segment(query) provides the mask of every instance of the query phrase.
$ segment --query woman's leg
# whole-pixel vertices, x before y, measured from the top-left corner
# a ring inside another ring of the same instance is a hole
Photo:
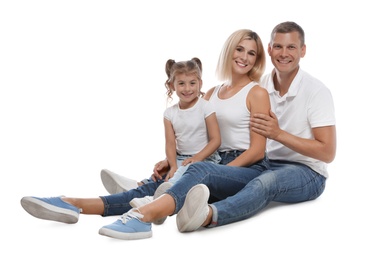
[[[263,170],[267,169],[267,166],[260,163],[247,168],[245,167],[237,167],[215,164],[207,162],[198,162],[189,166],[187,170],[178,181],[159,198],[150,203],[139,208],[138,209],[143,216],[142,221],[151,222],[159,218],[177,213],[182,207],[185,201],[186,196],[189,190],[194,186],[198,184],[205,184],[210,190],[211,194],[220,199],[224,199],[235,194],[254,178],[260,175]]]

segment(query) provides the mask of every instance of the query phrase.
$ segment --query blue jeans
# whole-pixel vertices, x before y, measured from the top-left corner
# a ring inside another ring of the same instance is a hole
[[[211,204],[210,205],[213,211],[212,221],[209,227],[219,226],[235,222],[246,219],[254,215],[264,208],[272,201],[291,203],[301,202],[315,199],[321,195],[325,187],[325,177],[315,172],[307,166],[302,164],[284,161],[268,161],[264,160],[250,167],[236,167],[203,163],[196,163],[190,166],[186,172],[178,182],[166,192],[175,199],[176,205],[175,214],[179,211],[183,205],[185,199],[185,195],[191,187],[197,184],[202,183],[209,187],[210,195],[212,195],[220,200]]]
[[[103,216],[107,216],[120,215],[124,214],[132,208],[129,203],[132,199],[137,198],[148,196],[153,196],[156,190],[165,180],[160,180],[156,182],[150,178],[145,180],[143,185],[135,189],[120,193],[106,196],[100,196],[104,204],[104,212]],[[173,178],[168,181],[175,183],[184,173],[189,166],[181,166],[182,162],[187,158],[193,156],[187,155],[177,155],[177,163],[179,167]],[[218,153],[216,152],[204,160],[211,164],[215,163],[219,163],[221,159]]]
[[[129,203],[132,199],[137,198],[141,198],[147,196],[153,196],[157,188],[165,181],[161,180],[155,182],[150,182],[138,187],[138,188],[123,192],[106,196],[100,196],[104,204],[104,211],[103,216],[108,216],[121,215],[127,212],[132,208]]]
[[[212,222],[209,227],[219,226],[235,222],[246,219],[254,215],[263,209],[272,201],[287,203],[296,203],[313,200],[319,197],[323,192],[325,188],[326,178],[313,170],[304,164],[286,161],[280,161],[270,160],[270,170],[266,171],[246,184],[242,189],[233,196],[221,201],[216,202],[210,205],[213,210]]]
[[[182,165],[183,161],[188,158],[193,157],[193,155],[177,155],[177,160],[176,158],[178,168],[174,175],[169,181],[170,182],[174,184],[185,172],[187,169],[189,165],[183,166]],[[211,155],[204,160],[205,161],[213,163],[220,163],[221,159],[218,152],[216,152]],[[154,181],[151,179],[150,177],[150,181]]]
[[[169,179],[169,182],[171,182],[174,184],[184,173],[188,167],[190,165],[182,166],[183,161],[188,158],[193,157],[193,155],[181,155],[177,154],[177,156],[176,160],[178,169],[177,170],[174,174],[173,178]],[[220,152],[215,152],[204,160],[205,161],[213,163],[219,163],[222,161],[220,156],[219,153]],[[150,182],[154,182],[154,181],[151,177],[147,179],[143,179],[141,182],[144,184],[146,184]]]
[[[188,191],[194,186],[198,184],[205,184],[210,189],[210,195],[214,197],[217,200],[223,200],[230,196],[234,195],[244,188],[251,181],[259,176],[265,171],[269,169],[269,163],[266,156],[264,159],[248,167],[244,167],[228,166],[220,164],[215,164],[203,162],[198,162],[190,165],[184,175],[169,189],[165,192],[174,198],[176,206],[174,213],[175,214],[182,208]],[[238,156],[228,153],[228,162]],[[235,204],[231,204],[230,207],[236,207]],[[223,158],[226,157],[221,154],[219,155]]]

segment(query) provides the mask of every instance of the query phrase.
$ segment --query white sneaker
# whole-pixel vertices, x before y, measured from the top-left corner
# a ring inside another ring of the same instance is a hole
[[[133,208],[137,208],[142,206],[151,202],[155,199],[159,197],[168,189],[174,184],[170,182],[164,182],[158,187],[154,194],[154,196],[147,196],[140,198],[136,198],[132,199],[129,203]],[[154,221],[153,223],[158,225],[163,224],[167,217],[163,217]]]
[[[131,179],[121,176],[106,169],[101,170],[101,179],[103,184],[106,189],[110,194],[114,194],[127,191],[138,187],[138,184],[136,180]]]
[[[183,206],[176,216],[176,222],[179,232],[187,232],[194,231],[201,227],[208,215],[209,211],[208,201],[209,197],[209,190],[206,185],[202,184],[198,184],[191,188],[187,194],[185,201]]]
[[[136,198],[132,199],[129,203],[133,208],[137,208],[149,203],[153,201],[153,196],[147,196],[140,198]]]

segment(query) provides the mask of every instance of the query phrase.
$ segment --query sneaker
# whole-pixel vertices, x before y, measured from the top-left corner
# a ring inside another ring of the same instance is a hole
[[[144,222],[140,220],[143,216],[138,212],[134,209],[133,209],[122,215],[120,219],[109,225],[104,226],[99,229],[99,234],[102,235],[118,239],[128,240],[141,239],[148,238],[152,236],[151,223]]]
[[[21,200],[21,204],[24,209],[31,215],[37,218],[49,220],[71,224],[78,222],[79,215],[82,210],[68,203],[63,201],[60,197],[41,198],[35,197],[23,197]]]
[[[154,194],[153,199],[155,199],[159,197],[163,194],[164,194],[166,190],[167,190],[174,185],[170,182],[164,182],[158,187]],[[153,222],[154,224],[159,225],[164,223],[167,217],[163,217],[163,218],[158,219]]]
[[[209,211],[208,201],[209,197],[209,190],[206,185],[202,184],[198,184],[190,189],[187,195],[183,206],[176,216],[176,222],[179,232],[187,232],[194,231],[201,227],[208,215]]]
[[[138,187],[138,185],[137,181],[121,176],[106,169],[101,170],[101,179],[103,184],[106,189],[110,194],[114,194],[127,191]]]
[[[153,201],[153,196],[147,196],[140,198],[135,198],[133,199],[128,203],[132,206],[130,207],[136,208],[140,207]]]

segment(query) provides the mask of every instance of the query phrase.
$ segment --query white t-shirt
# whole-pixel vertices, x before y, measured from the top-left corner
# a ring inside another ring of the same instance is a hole
[[[227,99],[220,99],[218,96],[219,89],[223,86],[216,86],[210,98],[210,102],[214,107],[220,128],[221,138],[221,145],[218,150],[221,152],[237,150],[241,150],[242,151],[248,149],[250,145],[250,112],[247,107],[246,102],[248,93],[254,86],[259,85],[257,82],[250,82],[237,93],[233,96]]]
[[[215,112],[212,105],[207,101],[201,98],[200,97],[193,107],[186,109],[180,109],[178,103],[166,109],[164,113],[164,117],[171,122],[174,129],[176,140],[176,145],[177,153],[181,155],[194,155],[201,151],[205,147],[209,141],[209,137],[205,120],[208,116]]]
[[[281,97],[274,87],[273,78],[274,72],[264,76],[261,82],[261,86],[266,88],[270,96],[271,108],[278,118],[280,127],[284,130],[296,136],[308,139],[313,139],[312,128],[335,125],[335,115],[333,99],[330,90],[321,82],[304,71],[300,69],[297,74],[292,83],[287,94]],[[297,162],[305,164],[323,176],[328,177],[327,168],[327,163],[300,154],[273,140],[268,139],[267,144],[267,151],[269,159],[274,160],[284,160]]]

